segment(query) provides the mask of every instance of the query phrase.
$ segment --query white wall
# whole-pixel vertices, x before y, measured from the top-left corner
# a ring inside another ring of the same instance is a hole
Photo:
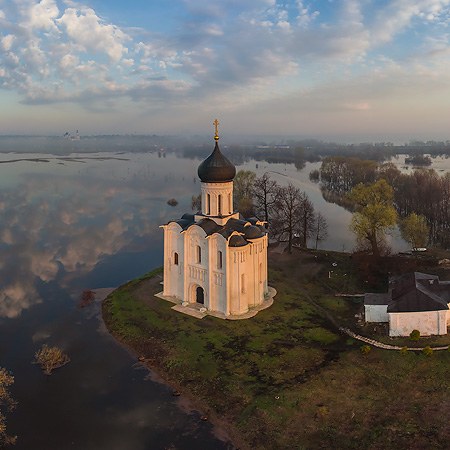
[[[389,321],[389,317],[387,311],[387,305],[366,305],[364,306],[365,312],[365,321],[368,322],[387,322]]]
[[[431,335],[442,335],[447,334],[447,310],[443,310],[439,311],[414,312],[394,313],[389,313],[389,336],[408,336],[415,329],[419,330],[420,334],[424,336]]]

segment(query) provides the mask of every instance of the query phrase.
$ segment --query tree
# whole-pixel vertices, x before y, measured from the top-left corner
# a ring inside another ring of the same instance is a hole
[[[305,193],[301,193],[300,221],[299,228],[299,232],[301,239],[301,244],[303,248],[307,248],[307,242],[308,238],[312,237],[315,227],[315,217],[314,206]]]
[[[201,211],[202,205],[202,201],[201,194],[197,195],[198,196],[193,195],[191,201],[191,209],[194,211]]]
[[[316,219],[314,229],[315,248],[317,251],[319,241],[325,240],[328,236],[328,225],[324,216],[319,212],[316,217]]]
[[[373,254],[376,258],[380,256],[380,245],[384,241],[386,233],[396,224],[397,218],[397,214],[393,204],[393,189],[384,179],[380,179],[376,183],[369,185],[365,185],[361,183],[354,187],[349,194],[349,198],[354,204],[356,211],[353,215],[350,227],[355,234],[360,242],[365,242],[369,243]]]
[[[0,448],[6,447],[7,445],[14,444],[16,440],[16,437],[10,436],[7,434],[6,421],[6,413],[12,411],[16,406],[16,401],[12,398],[8,388],[14,383],[14,377],[10,374],[3,368],[0,368]]]
[[[236,173],[233,184],[234,198],[235,208],[245,216],[250,216],[254,214],[253,198],[254,194],[254,186],[256,175],[254,172],[246,170],[241,170]]]
[[[254,192],[254,200],[256,213],[262,215],[264,221],[269,222],[270,213],[274,206],[276,201],[277,190],[279,186],[276,181],[270,179],[269,174],[265,173],[263,175],[255,180],[253,194]]]
[[[270,224],[271,234],[279,240],[287,239],[288,243],[288,252],[292,254],[292,246],[294,235],[299,234],[303,239],[309,228],[304,229],[305,219],[307,224],[309,224],[309,212],[304,214],[304,208],[308,208],[312,205],[305,193],[300,191],[300,189],[295,187],[291,184],[285,187],[279,187],[277,191],[276,199],[273,210],[273,217]]]
[[[400,228],[403,238],[412,245],[413,248],[425,247],[427,243],[429,234],[429,228],[427,224],[426,219],[424,216],[412,213],[400,222]]]

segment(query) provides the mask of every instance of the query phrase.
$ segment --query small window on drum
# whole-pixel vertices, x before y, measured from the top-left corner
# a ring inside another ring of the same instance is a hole
[[[218,258],[217,263],[217,267],[218,269],[222,269],[223,265],[223,262],[222,251],[218,251],[217,256]]]
[[[179,256],[177,252],[175,252],[174,255],[174,265],[178,265],[179,263]]]

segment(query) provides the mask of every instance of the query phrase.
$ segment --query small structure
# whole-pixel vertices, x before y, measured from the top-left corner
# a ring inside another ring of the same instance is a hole
[[[365,322],[389,322],[389,336],[408,336],[415,328],[423,335],[445,335],[450,322],[450,281],[440,281],[438,276],[415,272],[396,277],[390,278],[389,283],[389,291],[385,294],[377,294],[369,293],[364,296]]]
[[[180,305],[175,309],[179,311],[184,307],[197,307],[202,313],[207,312],[220,317],[245,316],[251,308],[260,308],[270,305],[269,298],[267,256],[268,238],[264,223],[255,218],[244,219],[233,207],[233,180],[237,169],[220,151],[218,143],[218,120],[215,120],[215,146],[213,152],[198,166],[198,175],[201,181],[201,210],[195,214],[184,214],[179,220],[175,220],[161,226],[164,231],[164,271],[163,292],[159,296]]]

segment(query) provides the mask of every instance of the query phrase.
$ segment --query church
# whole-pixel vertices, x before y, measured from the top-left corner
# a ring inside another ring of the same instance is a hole
[[[267,259],[268,237],[264,223],[255,218],[244,219],[233,207],[233,180],[236,174],[236,168],[222,153],[219,147],[218,121],[215,120],[215,146],[212,152],[198,167],[198,175],[201,181],[201,210],[194,214],[185,214],[178,220],[170,221],[161,227],[164,231],[164,264],[162,297],[177,304],[177,310],[184,308],[197,309],[205,313],[224,318],[230,318],[249,315],[249,311],[262,309],[272,304],[271,290],[268,285],[268,268]]]

